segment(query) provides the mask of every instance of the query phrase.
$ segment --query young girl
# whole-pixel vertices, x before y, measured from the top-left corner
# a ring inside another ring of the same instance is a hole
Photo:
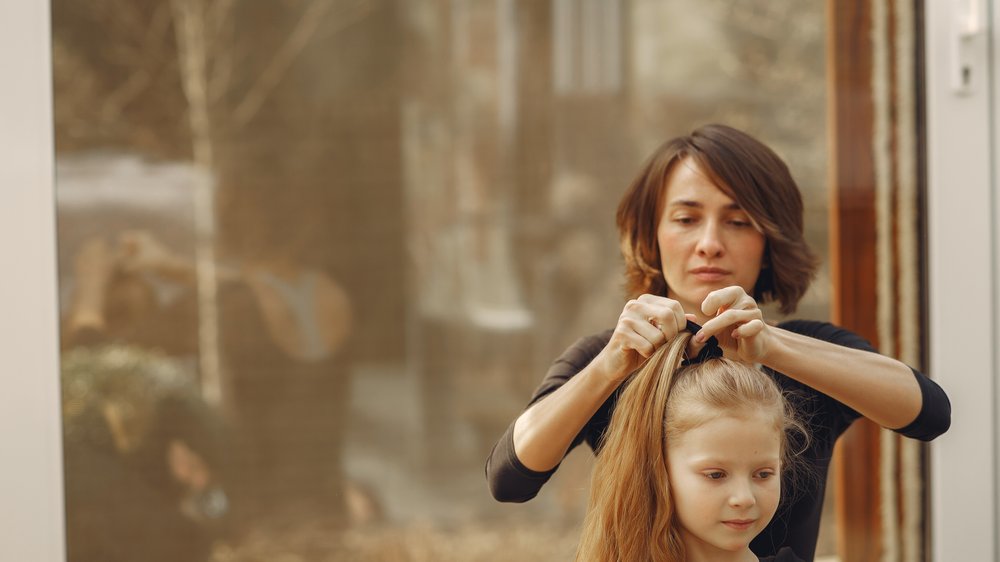
[[[698,356],[705,359],[685,366],[681,360],[697,325],[692,324],[662,348],[626,383],[610,422],[595,465],[588,511],[577,555],[578,562],[626,562],[758,562],[749,547],[750,541],[766,527],[780,504],[782,475],[791,457],[790,434],[798,450],[807,438],[773,379],[750,365],[722,358],[714,337]],[[774,555],[759,560],[779,562],[801,560],[785,547]]]

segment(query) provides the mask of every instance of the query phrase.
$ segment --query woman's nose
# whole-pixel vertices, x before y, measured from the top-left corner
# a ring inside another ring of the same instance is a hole
[[[721,238],[718,225],[710,221],[705,224],[699,236],[697,248],[699,255],[710,257],[715,257],[721,255],[724,249]]]

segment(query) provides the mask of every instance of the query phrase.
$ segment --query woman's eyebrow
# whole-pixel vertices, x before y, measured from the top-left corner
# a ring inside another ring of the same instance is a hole
[[[668,203],[668,206],[673,207],[678,207],[703,208],[704,204],[698,201],[682,199],[678,199]],[[737,210],[741,211],[744,209],[737,203],[733,202],[725,205],[722,209],[726,210]]]
[[[668,206],[675,207],[677,206],[686,207],[700,208],[704,206],[697,201],[689,200],[675,200],[670,202]]]

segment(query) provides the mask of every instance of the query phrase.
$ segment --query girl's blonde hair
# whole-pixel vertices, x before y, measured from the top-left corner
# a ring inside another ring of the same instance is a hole
[[[798,422],[776,383],[767,375],[754,367],[719,357],[682,367],[685,351],[692,334],[684,331],[658,350],[625,384],[600,447],[593,473],[589,504],[576,559],[583,562],[683,562],[685,557],[667,475],[667,444],[685,432],[721,415],[749,412],[773,412],[775,429],[781,432],[782,473],[793,456],[789,451],[788,436],[790,431],[806,436],[804,426]]]

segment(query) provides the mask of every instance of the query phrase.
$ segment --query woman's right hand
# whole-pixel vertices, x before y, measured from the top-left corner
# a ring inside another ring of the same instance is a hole
[[[644,294],[627,302],[620,316],[610,341],[594,360],[594,365],[613,382],[620,383],[631,373],[642,365],[656,350],[682,330],[686,329],[687,315],[679,302],[669,298],[648,294]]]
[[[518,417],[513,427],[513,442],[516,455],[523,465],[531,470],[541,472],[550,470],[559,464],[579,432],[627,377],[681,330],[686,329],[687,319],[682,304],[672,299],[646,294],[625,304],[609,342],[590,363],[558,388],[534,404]]]

